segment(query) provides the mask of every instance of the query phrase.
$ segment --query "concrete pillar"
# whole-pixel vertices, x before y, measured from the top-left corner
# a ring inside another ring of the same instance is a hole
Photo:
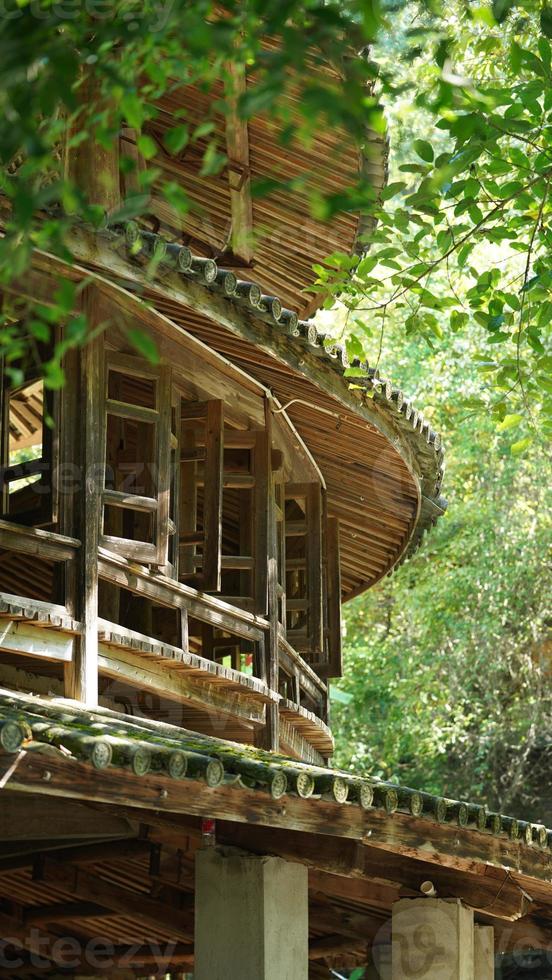
[[[306,867],[273,857],[251,855],[233,849],[207,848],[196,853],[195,920],[195,955],[194,980],[308,980],[308,875]]]
[[[371,950],[368,965],[365,974],[364,980],[392,980],[391,945],[374,945]]]
[[[392,912],[392,980],[466,980],[486,980],[486,975],[474,971],[474,929],[473,910],[465,907],[456,899],[421,898],[400,900],[394,904]]]
[[[494,957],[494,930],[492,926],[484,926],[476,924],[474,928],[474,975],[477,980],[493,980],[495,974]]]

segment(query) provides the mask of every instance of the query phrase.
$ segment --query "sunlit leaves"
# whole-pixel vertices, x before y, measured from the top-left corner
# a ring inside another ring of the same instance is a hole
[[[420,158],[426,162],[432,163],[434,157],[434,151],[432,146],[428,141],[420,139],[416,139],[413,144],[413,148]]]
[[[468,16],[462,4],[447,6],[447,19],[429,18],[416,26],[416,40],[425,34],[428,43],[417,53],[409,54],[411,31],[406,27],[402,43],[396,42],[389,72],[399,87],[409,85],[418,125],[410,125],[410,141],[404,141],[404,121],[391,105],[391,190],[372,211],[380,227],[367,241],[369,261],[363,260],[348,291],[348,307],[361,306],[364,318],[400,317],[407,337],[420,337],[432,351],[473,326],[480,327],[480,359],[476,350],[473,356],[484,382],[484,397],[479,403],[499,424],[518,415],[536,439],[552,425],[547,372],[536,368],[536,360],[550,352],[552,315],[552,210],[548,188],[552,179],[552,148],[551,47],[539,31],[538,13],[529,11],[520,29],[511,12],[515,4],[504,2],[494,4],[494,16],[502,25],[498,35],[489,6],[473,28],[474,7]],[[446,39],[446,57],[454,66],[454,89],[445,87],[439,74],[427,67],[429,39],[434,38],[434,58],[444,68],[442,37]],[[520,454],[530,446],[525,437],[510,440]],[[343,276],[335,275],[336,291],[343,289]],[[373,352],[373,340],[365,348],[369,359]],[[325,287],[332,288],[332,276],[326,275]],[[507,437],[510,427],[507,423],[502,430]]]

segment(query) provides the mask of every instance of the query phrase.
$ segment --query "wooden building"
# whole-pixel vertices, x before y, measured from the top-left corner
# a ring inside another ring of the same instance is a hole
[[[361,964],[375,976],[490,980],[494,946],[511,953],[520,943],[546,949],[552,934],[552,836],[545,828],[487,811],[482,802],[452,801],[334,771],[327,688],[342,673],[340,605],[375,584],[412,553],[446,506],[441,494],[443,454],[439,436],[399,389],[359,362],[319,334],[313,322],[312,264],[333,249],[354,253],[364,225],[357,214],[339,214],[327,225],[311,219],[306,196],[279,192],[253,200],[250,182],[282,167],[276,130],[261,116],[246,124],[233,113],[216,116],[216,131],[229,163],[218,177],[202,177],[200,153],[167,154],[162,138],[184,107],[198,121],[205,113],[205,93],[185,88],[166,98],[148,131],[160,150],[150,165],[140,158],[133,130],[126,128],[110,152],[89,142],[65,153],[65,165],[92,202],[102,204],[109,218],[100,230],[75,225],[71,234],[72,264],[36,250],[31,274],[6,299],[15,316],[24,320],[32,298],[48,306],[60,278],[74,286],[74,313],[86,313],[90,340],[65,354],[66,385],[56,392],[43,385],[36,356],[4,366],[2,388],[0,563],[0,973],[8,978],[194,976],[199,980],[306,980]],[[327,132],[285,154],[287,172],[306,175],[322,194],[340,190],[361,167],[378,189],[385,181],[385,144],[372,133],[361,150],[339,132]],[[148,164],[179,180],[194,204],[185,219],[173,214],[153,184],[149,213],[137,224],[109,220]],[[154,360],[137,355],[136,336],[159,352]]]

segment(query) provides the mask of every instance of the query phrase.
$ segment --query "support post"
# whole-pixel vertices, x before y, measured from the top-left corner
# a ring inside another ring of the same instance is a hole
[[[195,980],[308,980],[308,874],[306,866],[291,863],[275,857],[253,855],[236,850],[209,847],[196,853],[195,926]]]
[[[81,542],[78,558],[77,608],[82,630],[71,661],[65,669],[65,696],[80,701],[88,707],[96,707],[98,702],[98,636],[97,627],[98,605],[98,549],[102,502],[104,450],[103,429],[103,346],[100,334],[83,346],[80,356],[80,442],[81,490],[80,494],[79,535]],[[99,294],[92,287],[88,287],[83,298],[83,307],[87,317],[89,330],[93,331],[100,321],[99,311],[96,307]]]
[[[256,499],[255,518],[257,527],[255,533],[255,590],[256,608],[259,613],[268,608],[269,629],[264,645],[267,684],[274,691],[278,691],[279,685],[278,614],[278,572],[274,485],[271,463],[272,429],[272,416],[270,402],[267,398],[265,405],[265,433],[257,440],[255,450]],[[266,707],[266,723],[264,729],[255,734],[255,744],[259,747],[278,752],[280,745],[278,704],[268,703]]]
[[[474,971],[474,923],[473,910],[466,907],[457,899],[420,898],[416,899],[404,899],[395,903],[392,910],[392,980],[474,980],[487,980],[487,976]]]
[[[86,140],[72,146],[73,133],[69,128],[64,149],[64,176],[73,181],[86,197],[89,204],[101,206],[108,215],[120,209],[119,139],[114,139],[109,147],[105,147],[94,138],[93,124],[94,112],[87,121],[87,128],[91,130]],[[92,106],[98,114],[105,108],[102,99],[99,81],[90,75],[83,77],[79,92],[79,98],[83,110]],[[82,126],[82,111],[80,122]]]
[[[495,974],[494,963],[494,930],[492,926],[485,926],[476,924],[474,928],[474,977],[478,980],[493,980]]]

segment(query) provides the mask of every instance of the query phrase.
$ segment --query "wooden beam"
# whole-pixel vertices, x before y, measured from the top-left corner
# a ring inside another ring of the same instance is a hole
[[[156,578],[138,566],[120,557],[102,552],[98,561],[99,574],[101,578],[114,583],[137,594],[146,596],[159,604],[177,609],[186,607],[191,616],[198,619],[247,639],[258,640],[268,625],[266,620],[238,607],[207,594],[198,595],[196,590],[182,583],[165,578]]]
[[[247,120],[240,117],[238,110],[238,100],[246,91],[247,82],[245,65],[232,62],[227,65],[229,80],[226,93],[226,144],[228,160],[228,176],[230,191],[232,225],[231,230],[231,248],[234,256],[249,264],[253,257],[253,210],[252,205],[248,125]]]
[[[366,943],[370,938],[368,934],[364,940],[359,938],[355,940],[350,937],[337,934],[331,934],[314,939],[309,942],[309,960],[319,960],[337,954],[347,952],[351,952],[366,946]]]
[[[135,838],[110,840],[95,844],[75,842],[74,846],[60,847],[61,840],[29,840],[27,852],[10,856],[0,857],[0,871],[14,870],[32,866],[36,861],[50,851],[57,861],[67,861],[73,864],[91,864],[142,857],[150,852],[150,845],[148,841]]]
[[[25,655],[40,659],[67,663],[71,663],[78,640],[75,636],[55,630],[48,630],[25,622],[9,621],[0,620],[0,650],[6,652]]]
[[[101,674],[139,689],[151,691],[162,697],[184,703],[203,711],[210,713],[217,718],[221,716],[239,719],[248,725],[260,726],[264,724],[265,714],[265,699],[256,699],[255,694],[244,685],[243,694],[236,690],[235,685],[222,690],[220,684],[215,684],[216,675],[207,675],[203,681],[187,677],[185,671],[172,670],[165,665],[121,649],[116,651],[100,642],[99,649],[99,669]]]
[[[109,916],[113,914],[111,910],[92,902],[74,901],[73,902],[57,903],[41,906],[32,906],[24,910],[23,920],[26,925],[44,925],[68,920]]]
[[[21,841],[37,841],[43,838],[51,841],[56,838],[62,840],[89,838],[128,838],[136,835],[136,826],[123,817],[112,813],[101,812],[85,804],[71,800],[45,799],[41,796],[31,797],[22,797],[6,788],[2,793],[2,804],[0,808],[0,839],[2,843]]]
[[[353,845],[350,841],[338,842],[325,840],[319,835],[301,835],[274,830],[268,832],[262,828],[250,828],[234,825],[229,831],[226,824],[222,824],[218,832],[225,843],[262,853],[271,853],[289,860],[305,863],[320,874],[312,879],[318,886],[339,889],[335,882],[341,876],[347,879],[346,885],[351,887],[348,897],[371,903],[374,898],[389,900],[389,909],[406,887],[409,896],[420,895],[420,886],[424,880],[432,880],[440,897],[459,897],[475,909],[488,910],[493,917],[517,920],[531,910],[531,902],[525,898],[520,888],[504,872],[496,878],[485,874],[485,868],[478,874],[443,868],[422,860],[415,860],[403,854],[384,854],[374,847]],[[322,877],[319,871],[323,868],[326,873]]]
[[[0,934],[5,942],[12,943],[22,949],[56,965],[63,966],[63,953],[57,937],[35,927],[31,929],[19,918],[0,911]]]
[[[59,561],[72,559],[80,545],[80,540],[38,528],[22,526],[5,520],[0,520],[0,547],[19,552]]]
[[[203,562],[201,587],[207,591],[219,592],[221,588],[222,520],[222,493],[224,449],[224,404],[222,400],[209,400],[207,404],[207,413],[205,429],[206,454],[205,465],[204,524]]]
[[[494,927],[495,949],[496,953],[518,952],[522,950],[544,950],[552,952],[552,920],[543,918],[537,920],[527,917],[513,923],[500,923],[488,916],[479,916],[479,920],[487,922]]]
[[[333,678],[341,678],[343,671],[341,616],[341,583],[339,533],[339,520],[334,517],[328,517],[326,523],[326,577],[328,620],[328,645],[329,661],[327,667],[327,676]]]
[[[322,556],[322,500],[320,484],[313,483],[308,486],[307,501],[307,579],[308,603],[308,628],[311,660],[322,660],[324,647],[323,626],[323,604],[322,583],[323,579]]]
[[[255,599],[257,611],[268,611],[269,629],[265,636],[264,649],[265,660],[263,672],[270,690],[279,691],[278,628],[278,571],[274,484],[271,466],[272,416],[269,400],[265,399],[265,430],[257,434],[253,458],[256,479],[255,496],[255,526],[253,533],[255,548]],[[278,705],[267,705],[265,730],[259,734],[258,743],[263,748],[276,751],[280,749],[279,716]]]

